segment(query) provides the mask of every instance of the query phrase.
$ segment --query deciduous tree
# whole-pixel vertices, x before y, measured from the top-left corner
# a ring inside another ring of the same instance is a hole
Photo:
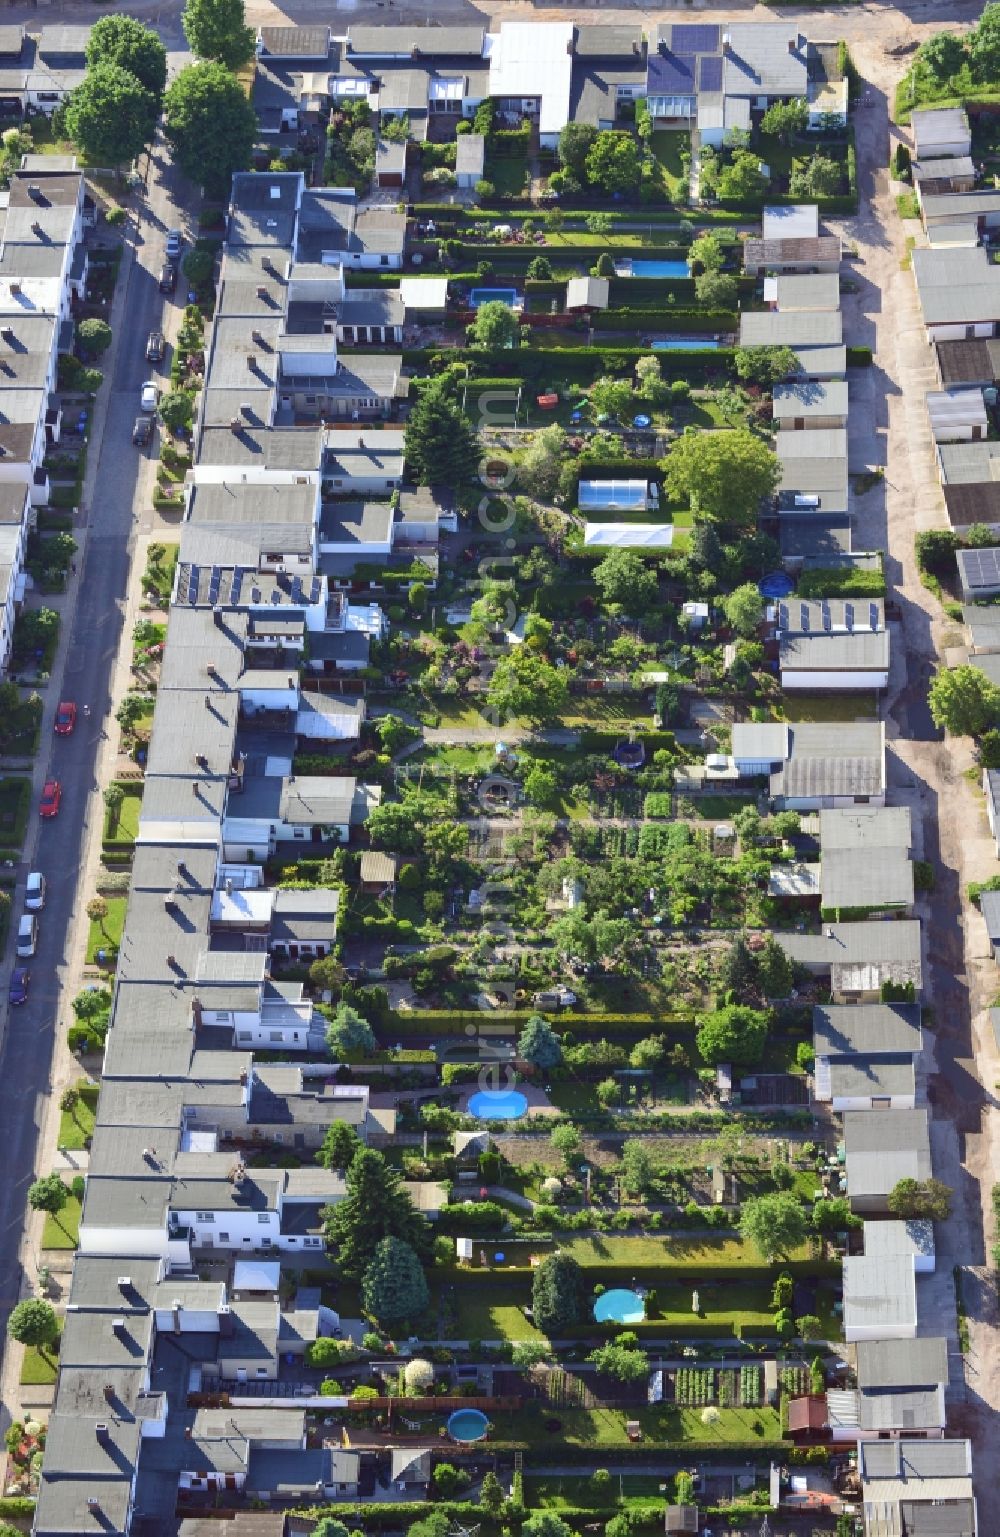
[[[716,1010],[699,1018],[696,1038],[699,1052],[706,1063],[713,1066],[723,1062],[746,1067],[755,1065],[760,1061],[767,1035],[769,1015],[744,1005],[732,1004]]]
[[[91,69],[106,64],[116,65],[133,74],[157,101],[161,98],[166,84],[167,70],[166,50],[158,34],[132,16],[116,13],[102,16],[91,27],[86,48],[87,66]]]
[[[746,429],[739,428],[724,432],[685,431],[672,445],[664,462],[666,481],[671,496],[688,499],[694,511],[717,521],[747,527],[755,525],[763,500],[775,492],[780,476],[777,457],[765,442]]]
[[[503,301],[491,300],[480,305],[476,311],[475,318],[468,329],[468,338],[471,345],[489,350],[502,350],[517,346],[519,339],[519,321],[513,309]]]
[[[48,1354],[59,1335],[59,1320],[53,1307],[47,1302],[40,1299],[28,1299],[18,1303],[13,1309],[8,1319],[7,1332],[9,1337],[26,1346],[37,1348],[42,1354]]]
[[[985,732],[1000,725],[1000,689],[978,668],[972,665],[962,665],[954,668],[939,667],[932,680],[928,696],[929,711],[935,724],[953,735],[980,738]]]
[[[139,154],[152,135],[156,116],[156,99],[135,75],[117,64],[103,63],[89,69],[80,85],[73,90],[65,106],[65,131],[85,152],[92,162],[114,166],[133,159]]]
[[[370,1054],[377,1050],[378,1043],[375,1034],[367,1020],[348,1004],[341,1002],[337,1007],[332,1020],[326,1028],[326,1042],[328,1050],[334,1055],[357,1054]]]
[[[771,386],[792,376],[800,371],[798,359],[794,351],[789,347],[768,345],[738,347],[734,353],[734,365],[739,378],[745,382]]]
[[[943,1221],[950,1216],[953,1194],[952,1189],[941,1181],[934,1178],[923,1180],[904,1178],[897,1182],[887,1197],[887,1205],[894,1216],[906,1220],[922,1218]]]
[[[808,118],[808,105],[804,99],[792,99],[774,101],[764,114],[761,123],[761,128],[764,133],[775,137],[783,144],[788,144],[794,136],[805,129]]]
[[[347,1169],[361,1146],[360,1139],[352,1126],[342,1121],[334,1121],[327,1127],[322,1145],[316,1155],[317,1161],[325,1168],[342,1171]]]
[[[562,712],[568,697],[568,684],[564,674],[526,647],[521,646],[501,657],[496,665],[487,689],[487,703],[500,722],[519,715],[537,723],[554,718]]]
[[[630,614],[637,615],[647,610],[656,598],[658,587],[656,572],[634,551],[613,549],[593,570],[593,582],[600,591],[605,604],[621,609]]]
[[[222,63],[207,61],[191,65],[181,71],[168,87],[164,97],[164,131],[179,167],[194,182],[215,195],[227,195],[233,173],[248,168],[257,132],[256,114],[240,83]]]
[[[603,130],[598,132],[586,155],[585,170],[588,182],[609,194],[630,192],[638,185],[641,161],[639,147],[636,141],[629,133],[612,130]]]
[[[199,59],[219,62],[230,70],[238,70],[254,56],[255,36],[253,29],[246,26],[244,0],[187,0],[181,18],[185,36],[192,51]]]
[[[772,1264],[777,1258],[785,1258],[802,1245],[806,1236],[806,1221],[802,1206],[796,1196],[786,1191],[750,1198],[743,1203],[740,1219],[740,1233],[744,1240],[754,1246],[765,1260]]]
[[[746,583],[737,587],[723,599],[722,606],[729,622],[738,635],[749,638],[757,634],[764,619],[765,607],[764,599],[755,583]]]

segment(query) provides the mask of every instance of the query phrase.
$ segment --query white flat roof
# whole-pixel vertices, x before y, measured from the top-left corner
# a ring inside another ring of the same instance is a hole
[[[819,231],[819,215],[817,205],[811,204],[764,206],[762,218],[762,236],[764,240],[793,238],[800,239],[817,238]]]
[[[525,22],[503,21],[493,43],[490,58],[489,92],[491,96],[505,98],[540,98],[539,133],[557,134],[568,122],[573,61],[570,49],[575,31],[573,22]]]
[[[237,1260],[234,1267],[233,1290],[261,1291],[278,1292],[280,1284],[280,1263],[255,1259],[253,1260]]]
[[[609,523],[587,523],[585,531],[585,547],[598,547],[629,548],[655,550],[672,548],[674,529],[673,524]]]

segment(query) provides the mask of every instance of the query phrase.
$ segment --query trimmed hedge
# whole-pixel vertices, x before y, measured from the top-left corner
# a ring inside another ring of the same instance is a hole
[[[871,366],[873,362],[873,350],[867,346],[849,346],[846,350],[846,361],[848,366],[859,367]]]
[[[739,322],[735,312],[669,308],[649,310],[623,308],[603,311],[593,316],[592,323],[594,330],[616,330],[638,328],[649,328],[680,333],[705,332],[732,334],[737,331]]]

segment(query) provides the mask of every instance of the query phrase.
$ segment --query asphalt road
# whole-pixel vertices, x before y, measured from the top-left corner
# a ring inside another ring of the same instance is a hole
[[[91,442],[91,463],[97,466],[88,510],[86,544],[79,561],[79,586],[61,683],[55,676],[46,691],[46,712],[39,758],[62,785],[61,809],[55,820],[39,821],[29,865],[47,878],[47,901],[39,922],[38,948],[30,963],[31,987],[27,1003],[7,1011],[7,1028],[0,1065],[0,1130],[5,1178],[0,1182],[0,1348],[5,1337],[7,1316],[25,1289],[20,1247],[30,1182],[47,1169],[48,1151],[40,1146],[56,1036],[70,1021],[70,991],[80,958],[71,948],[74,915],[81,913],[91,893],[87,869],[88,820],[102,817],[100,759],[106,733],[116,740],[117,727],[111,715],[114,672],[122,635],[131,564],[140,521],[149,528],[151,465],[130,440],[142,383],[148,376],[168,380],[169,354],[157,372],[144,359],[147,332],[159,328],[169,338],[176,333],[185,298],[180,284],[176,296],[161,296],[157,282],[166,228],[176,225],[190,234],[182,204],[192,192],[171,169],[163,152],[154,148],[146,192],[136,200],[124,235],[136,258],[123,257],[124,306],[119,308],[111,393],[99,443]],[[76,730],[66,739],[53,735],[51,718],[59,698],[75,700],[79,710]],[[25,865],[20,868],[13,919],[23,911]]]

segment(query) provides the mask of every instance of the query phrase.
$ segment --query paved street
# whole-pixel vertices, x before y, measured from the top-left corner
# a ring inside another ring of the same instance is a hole
[[[6,1028],[0,1072],[0,1126],[4,1128],[5,1178],[0,1187],[0,1340],[11,1308],[33,1283],[38,1260],[38,1222],[31,1223],[23,1245],[27,1188],[36,1174],[49,1172],[56,1140],[59,1093],[80,1071],[64,1044],[71,999],[79,988],[87,928],[85,909],[99,858],[102,815],[101,791],[110,777],[119,741],[113,712],[128,682],[129,647],[118,657],[123,635],[134,619],[126,612],[131,572],[137,577],[145,559],[141,535],[157,532],[151,501],[155,465],[130,443],[141,383],[152,371],[143,354],[148,330],[160,327],[169,340],[176,332],[183,307],[183,292],[165,300],[156,286],[165,228],[186,225],[175,199],[185,193],[161,149],[154,151],[146,195],[133,203],[125,233],[126,248],[111,316],[115,339],[102,364],[113,388],[103,390],[96,406],[83,502],[86,526],[74,531],[80,547],[76,576],[63,603],[63,632],[53,680],[46,690],[42,742],[33,774],[33,812],[14,899],[14,915],[21,913],[27,869],[41,870],[48,885],[28,1003],[8,1010],[5,992],[13,955],[0,970]],[[42,824],[35,810],[42,781],[51,774],[60,780],[64,792],[58,818]],[[75,699],[80,711],[76,731],[68,739],[53,736],[53,717],[60,698]],[[10,1357],[20,1353],[7,1351],[3,1381],[4,1424],[9,1420]],[[158,377],[166,381],[167,358]]]

